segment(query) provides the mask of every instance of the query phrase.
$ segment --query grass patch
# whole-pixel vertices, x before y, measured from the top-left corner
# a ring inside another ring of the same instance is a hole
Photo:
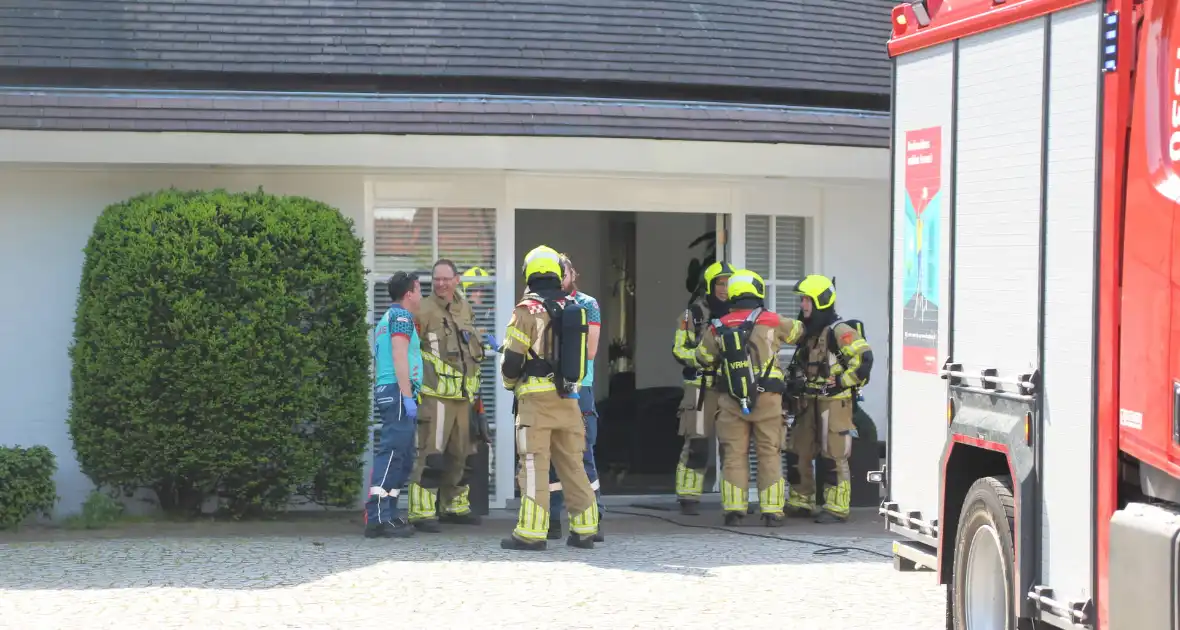
[[[157,522],[161,519],[154,515],[131,515],[125,514],[124,506],[108,494],[96,490],[92,492],[82,506],[82,511],[78,514],[72,515],[63,520],[62,525],[65,529],[78,530],[84,529],[88,530],[108,528],[117,525],[140,523]]]

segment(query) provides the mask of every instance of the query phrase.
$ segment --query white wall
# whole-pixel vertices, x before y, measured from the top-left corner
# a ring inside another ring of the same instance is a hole
[[[837,311],[845,319],[860,319],[864,324],[866,337],[875,354],[871,383],[864,390],[864,410],[875,420],[881,441],[887,439],[888,419],[886,402],[889,361],[888,335],[889,321],[888,306],[890,209],[887,182],[876,186],[844,187],[826,187],[822,194],[821,249],[821,268],[818,273],[836,277],[837,293]]]
[[[689,261],[703,250],[699,247],[689,250],[687,245],[715,225],[714,215],[669,213],[641,213],[637,215],[636,296],[636,327],[635,352],[637,388],[664,387],[679,387],[683,383],[681,366],[674,359],[671,352],[677,315],[682,314],[688,303],[685,281]]]
[[[183,188],[222,188],[244,191],[262,186],[267,192],[310,196],[335,206],[356,222],[358,234],[363,234],[364,188],[361,175],[301,173],[281,174],[222,169],[178,170],[94,170],[22,171],[0,168],[0,289],[0,309],[5,313],[0,347],[0,445],[46,445],[58,456],[58,514],[74,513],[92,489],[90,481],[78,470],[66,424],[70,386],[70,365],[66,349],[73,336],[73,320],[85,245],[97,217],[105,206],[137,194],[174,185]]]

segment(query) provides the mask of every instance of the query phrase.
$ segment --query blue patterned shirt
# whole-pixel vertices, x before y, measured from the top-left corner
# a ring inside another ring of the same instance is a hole
[[[599,305],[596,299],[589,295],[581,292],[574,292],[572,296],[577,304],[583,307],[587,312],[587,320],[590,327],[601,327],[601,313]],[[581,384],[584,387],[592,387],[594,379],[594,359],[587,359],[586,375]]]
[[[411,385],[414,392],[418,391],[422,385],[423,365],[419,338],[413,315],[399,304],[394,303],[386,312],[377,325],[373,344],[376,376],[376,385],[388,385],[397,383],[392,351],[392,337],[401,336],[408,339],[408,359]]]

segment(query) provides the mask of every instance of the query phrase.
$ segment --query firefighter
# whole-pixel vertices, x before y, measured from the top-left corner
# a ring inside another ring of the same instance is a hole
[[[719,261],[707,267],[703,275],[704,294],[692,301],[678,320],[673,349],[674,358],[682,365],[684,394],[679,409],[679,433],[684,440],[676,472],[676,491],[681,513],[687,515],[698,515],[699,502],[709,461],[709,447],[714,438],[717,409],[718,392],[714,387],[714,376],[712,369],[704,370],[696,358],[696,348],[709,321],[722,317],[727,312],[727,280],[735,271],[728,263]]]
[[[801,366],[805,380],[804,390],[790,439],[791,449],[798,457],[800,483],[789,491],[788,506],[795,515],[810,516],[815,513],[815,474],[812,469],[812,460],[825,479],[824,502],[815,520],[820,523],[843,523],[849,515],[851,491],[849,461],[854,426],[853,419],[856,390],[868,380],[873,362],[872,350],[856,328],[842,321],[836,311],[836,292],[832,281],[823,275],[809,275],[794,286],[793,291],[801,295],[801,319],[804,325],[804,336],[798,345],[793,363]]]
[[[479,372],[481,382],[476,388],[470,416],[470,438],[469,453],[466,459],[464,475],[470,480],[475,473],[475,464],[478,459],[478,450],[481,443],[491,447],[493,443],[483,398],[480,392],[482,388],[482,364]],[[460,278],[461,298],[472,311],[471,321],[478,322],[481,317],[490,317],[492,306],[489,286],[490,282],[476,282],[475,278],[490,278],[490,274],[481,267],[474,266],[464,271]],[[493,335],[485,333],[483,346],[485,359],[496,353],[498,346]],[[453,518],[444,513],[442,519]]]
[[[523,274],[528,288],[513,312],[506,333],[501,365],[504,386],[516,395],[516,444],[519,457],[518,481],[521,497],[518,521],[511,535],[501,541],[502,549],[545,550],[550,521],[548,472],[551,459],[561,482],[569,512],[570,533],[566,545],[588,549],[593,548],[599,520],[596,500],[582,461],[585,444],[585,430],[579,408],[579,385],[585,373],[584,351],[588,329],[585,312],[562,287],[563,271],[559,253],[543,245],[529,252],[524,259]]]
[[[471,302],[472,306],[491,306],[483,304],[485,297],[481,283],[476,282],[473,278],[489,278],[488,272],[480,267],[474,266],[463,272],[461,279],[461,285],[464,296]]]
[[[783,440],[782,396],[785,389],[784,374],[778,363],[778,353],[782,345],[795,343],[802,335],[803,323],[764,309],[765,284],[759,275],[748,270],[738,270],[728,279],[727,290],[729,311],[720,318],[712,321],[696,351],[697,359],[702,366],[712,366],[717,372],[717,380],[724,393],[718,400],[719,413],[716,423],[722,462],[722,505],[726,525],[741,525],[748,509],[749,446],[752,433],[757,457],[757,481],[762,519],[768,528],[782,525],[785,502],[785,482],[782,471],[781,449]]]
[[[588,327],[586,353],[586,374],[579,389],[579,406],[586,432],[586,443],[583,455],[583,466],[596,497],[600,520],[598,532],[594,536],[594,542],[604,542],[605,538],[602,528],[603,507],[601,503],[600,483],[594,453],[598,431],[599,419],[593,391],[594,366],[601,330],[601,313],[599,305],[595,298],[579,290],[577,283],[578,272],[566,254],[560,254],[563,269],[562,288],[579,304],[586,310]],[[548,539],[556,540],[561,538],[560,514],[564,505],[564,493],[555,469],[551,464],[549,473],[551,506],[552,506]]]
[[[418,453],[410,482],[409,521],[420,531],[435,533],[440,531],[439,521],[461,524],[478,524],[480,520],[470,509],[468,479],[473,451],[471,433],[472,404],[478,391],[480,378],[479,369],[486,352],[476,329],[470,304],[457,295],[458,272],[453,262],[441,258],[432,268],[432,294],[421,302],[419,317],[422,356],[424,361],[424,378],[417,436]]]

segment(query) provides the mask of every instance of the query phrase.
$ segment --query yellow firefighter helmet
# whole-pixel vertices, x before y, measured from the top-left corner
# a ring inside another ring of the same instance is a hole
[[[834,305],[836,297],[835,287],[830,279],[822,275],[812,274],[795,284],[793,288],[793,292],[809,297],[812,301],[817,310],[826,310]]]
[[[713,293],[713,281],[719,277],[728,277],[733,275],[735,271],[733,267],[726,262],[718,261],[710,265],[704,272],[703,277],[705,284],[705,292],[709,294]]]
[[[753,271],[742,269],[734,272],[729,278],[727,289],[728,299],[732,301],[743,297],[754,296],[760,299],[765,299],[765,284],[762,278]]]
[[[522,267],[523,272],[526,282],[534,276],[539,275],[552,274],[559,279],[564,276],[559,253],[555,250],[547,246],[539,246],[526,254]]]
[[[477,283],[471,278],[480,277],[488,277],[489,273],[480,267],[476,266],[465,271],[462,275],[463,280],[461,284],[463,291],[466,293],[472,285]]]

